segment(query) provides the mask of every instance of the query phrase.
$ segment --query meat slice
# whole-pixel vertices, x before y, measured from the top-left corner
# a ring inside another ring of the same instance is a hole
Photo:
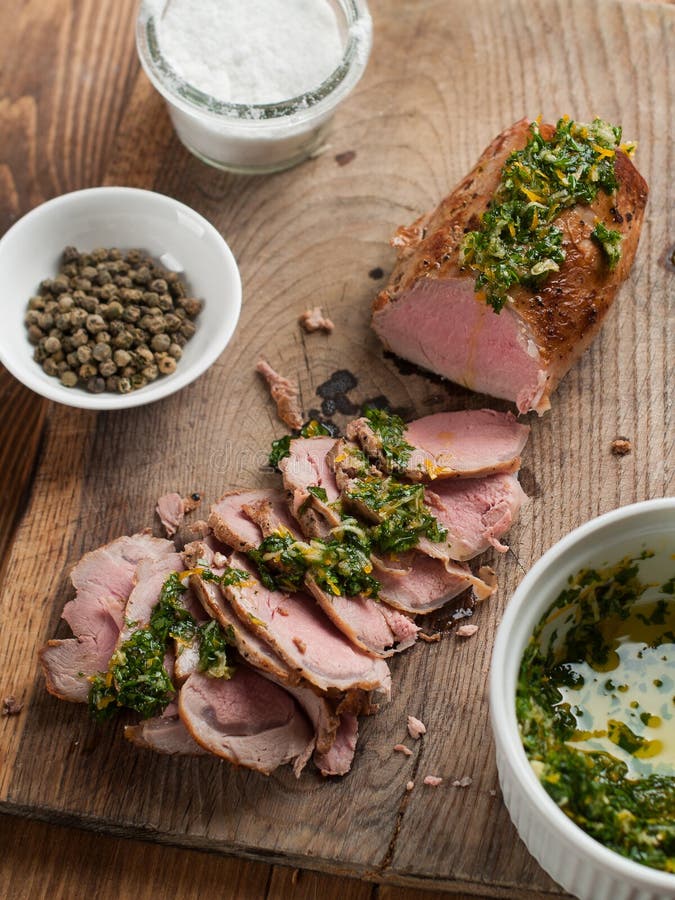
[[[196,672],[191,675],[182,687],[179,694],[179,714],[185,726],[195,741],[206,750],[233,763],[268,775],[278,767],[302,755],[313,738],[312,729],[304,714],[290,694],[244,664],[239,664],[232,679],[213,678]]]
[[[249,572],[250,581],[242,585],[226,586],[223,590],[240,620],[250,625],[251,629],[270,645],[288,665],[321,690],[348,691],[358,689],[381,692],[388,698],[391,680],[389,670],[384,660],[373,658],[353,645],[332,623],[309,596],[301,594],[291,595],[265,588],[256,578],[251,564],[244,557],[234,554],[231,565]]]
[[[404,622],[393,616],[386,617],[379,602],[367,597],[343,597],[324,590],[309,576],[306,581],[307,587],[333,624],[359,648],[370,654],[384,658],[408,648],[415,640],[418,628],[408,621]],[[213,507],[210,521],[218,538],[245,552],[258,546],[263,537],[281,525],[293,534],[296,534],[295,523],[289,518],[287,507],[280,492],[260,490],[227,495]]]
[[[501,170],[510,152],[526,146],[529,122],[523,119],[500,134],[483,153],[476,166],[433,212],[421,217],[411,227],[400,229],[392,242],[399,256],[388,285],[377,297],[373,306],[372,326],[386,347],[401,357],[474,390],[515,402],[520,412],[536,410],[540,415],[550,407],[550,396],[557,384],[592,341],[613,301],[619,285],[627,277],[636,251],[648,191],[646,184],[625,153],[616,151],[615,173],[620,186],[613,197],[600,191],[592,206],[578,206],[564,210],[554,223],[562,230],[566,259],[537,291],[521,285],[510,291],[512,299],[498,315],[474,291],[475,275],[460,266],[459,245],[466,231],[475,229],[500,181]],[[590,236],[598,219],[623,235],[621,259],[614,271],[609,270],[600,247]],[[541,124],[541,135],[548,140],[553,136],[555,126]]]
[[[162,495],[157,502],[156,511],[168,537],[173,536],[182,523],[185,513],[184,501],[180,494],[174,492]]]
[[[459,561],[469,560],[491,547],[503,553],[508,549],[499,540],[516,521],[521,505],[527,498],[515,475],[498,474],[478,479],[450,479],[439,481],[425,490],[426,503],[438,521],[449,532],[442,546],[448,558]],[[419,548],[431,555],[438,551],[440,545],[426,546],[432,542],[420,542]]]
[[[327,458],[335,443],[335,438],[322,436],[311,438],[297,438],[291,441],[289,455],[279,462],[279,468],[282,474],[284,486],[288,493],[291,513],[300,522],[303,532],[310,537],[323,537],[336,525],[340,522],[340,512],[330,505],[339,501],[340,494],[333,472],[327,462]],[[310,492],[310,487],[325,491],[325,499]]]
[[[75,702],[86,702],[89,694],[89,676],[106,670],[123,624],[125,605],[133,586],[134,573],[141,559],[160,559],[176,552],[172,542],[154,538],[149,533],[140,533],[132,536],[125,536],[86,554],[72,570],[71,579],[76,591],[76,597],[66,604],[62,614],[74,633],[74,638],[49,641],[40,651],[39,656],[45,674],[47,690],[59,698]]]
[[[293,522],[287,510],[283,492],[271,489],[260,489],[256,490],[228,492],[212,507],[208,522],[218,540],[236,550],[245,552],[258,546],[262,539],[260,527],[246,514],[245,509],[254,508],[262,501],[270,502],[280,519],[291,531],[294,527]]]
[[[264,377],[269,387],[272,398],[276,405],[278,417],[291,429],[300,429],[303,423],[302,415],[298,400],[299,392],[297,385],[274,370],[266,360],[261,358],[256,365],[256,371]]]
[[[485,409],[439,413],[418,419],[408,424],[402,437],[413,449],[403,471],[397,472],[414,481],[428,481],[453,477],[477,477],[502,472],[511,473],[517,471],[520,465],[520,456],[529,436],[529,427],[519,424],[512,414]],[[381,438],[373,429],[368,419],[362,418],[350,423],[347,429],[347,437],[359,443],[368,455],[376,459],[379,467],[385,471],[392,469],[382,451]]]
[[[353,713],[342,713],[339,727],[334,741],[329,750],[324,753],[315,752],[314,761],[321,774],[325,776],[337,775],[341,776],[346,774],[351,768],[356,748],[358,736],[358,719]]]
[[[193,740],[178,714],[167,716],[160,716],[148,719],[136,725],[127,725],[124,729],[125,738],[140,747],[168,755],[180,755],[197,756],[206,755],[207,751]]]
[[[395,559],[374,559],[377,577],[381,584],[380,595],[383,601],[395,608],[413,615],[430,613],[440,608],[467,590],[472,589],[477,599],[482,600],[490,596],[494,590],[472,573],[464,563],[447,563],[413,551]]]
[[[141,560],[137,566],[134,586],[129,596],[125,611],[124,621],[118,637],[118,645],[129,638],[135,630],[148,624],[153,610],[158,601],[163,584],[172,573],[182,571],[182,558],[179,553],[174,552],[161,559],[149,560]]]

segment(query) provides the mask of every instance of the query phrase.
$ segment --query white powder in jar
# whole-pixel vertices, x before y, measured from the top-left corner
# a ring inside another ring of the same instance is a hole
[[[246,104],[272,103],[287,100],[318,87],[341,62],[343,44],[336,16],[328,0],[166,0],[157,16],[157,39],[161,53],[177,74],[192,86],[218,100]]]

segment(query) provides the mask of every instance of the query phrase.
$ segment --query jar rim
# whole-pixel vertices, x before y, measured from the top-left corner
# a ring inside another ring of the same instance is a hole
[[[155,19],[156,11],[148,0],[142,1],[137,21],[136,41],[139,57],[145,71],[155,87],[167,100],[190,111],[221,120],[225,118],[253,127],[274,120],[308,118],[333,106],[356,85],[366,67],[372,43],[372,22],[366,0],[338,0],[347,18],[347,40],[338,66],[317,87],[284,101],[253,104],[222,101],[195,87],[175,71],[160,51]]]

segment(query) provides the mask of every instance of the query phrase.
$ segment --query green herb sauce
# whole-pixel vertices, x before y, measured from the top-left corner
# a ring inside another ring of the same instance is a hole
[[[565,260],[565,251],[562,245],[563,233],[553,222],[564,210],[578,204],[591,205],[600,189],[610,196],[616,190],[615,157],[618,148],[631,155],[635,145],[621,143],[621,129],[597,118],[590,124],[576,123],[565,117],[558,121],[554,135],[549,141],[542,138],[537,121],[532,123],[526,147],[510,154],[502,170],[500,184],[481,219],[479,228],[466,234],[460,245],[460,264],[477,272],[475,291],[485,295],[486,301],[498,314],[509,298],[509,290],[515,285],[521,284],[537,289]],[[621,235],[598,222],[593,233],[605,252],[611,270],[615,267],[620,257]]]
[[[365,417],[368,421],[372,430],[378,437],[381,445],[380,451],[384,465],[389,472],[395,472],[405,470],[414,448],[404,440],[406,426],[402,419],[397,416],[380,409],[370,407],[364,410]]]
[[[173,572],[164,582],[158,601],[153,608],[148,625],[137,628],[113,653],[107,671],[90,677],[89,710],[95,721],[108,720],[123,708],[138,712],[143,719],[159,715],[175,695],[175,687],[164,667],[164,658],[171,639],[187,644],[195,639],[199,640],[199,670],[215,677],[230,678],[235,669],[227,664],[226,646],[234,641],[230,628],[226,633],[214,619],[200,626],[180,601],[181,596],[187,589],[181,581],[188,573]],[[248,573],[228,568],[222,576],[216,576],[206,569],[200,573],[209,580],[217,580],[236,584],[249,577]],[[127,623],[127,627],[134,627],[136,623]]]
[[[308,542],[298,540],[283,528],[265,538],[256,550],[249,551],[248,555],[257,566],[261,580],[268,589],[294,592],[301,589],[307,574],[311,575],[320,587],[337,596],[378,596],[379,582],[371,575],[372,565],[370,558],[371,545],[365,529],[354,519],[345,518],[331,533],[328,539],[315,539]]]
[[[447,530],[440,525],[424,502],[424,486],[420,484],[410,484],[399,482],[390,476],[383,478],[370,476],[354,480],[345,494],[346,498],[362,506],[379,522],[369,530],[369,537],[375,548],[381,552],[394,553],[403,552],[416,546],[421,536],[435,542],[442,542],[447,536]]]
[[[612,568],[582,571],[573,577],[536,629],[521,662],[516,701],[517,716],[526,753],[545,790],[572,820],[604,845],[640,863],[675,873],[675,602],[671,581],[659,587],[640,581],[638,562],[651,554],[646,553],[638,559],[625,559]]]

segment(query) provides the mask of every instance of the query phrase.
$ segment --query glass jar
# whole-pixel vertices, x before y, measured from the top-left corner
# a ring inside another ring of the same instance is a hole
[[[339,103],[347,97],[362,76],[370,53],[372,37],[372,24],[366,0],[329,0],[336,17],[343,43],[343,53],[339,65],[317,88],[282,102],[263,104],[249,104],[224,102],[204,93],[180,77],[161,53],[157,33],[157,21],[172,0],[143,0],[137,21],[136,42],[141,63],[152,84],[165,100],[178,137],[191,152],[208,164],[227,170],[246,174],[267,173],[289,168],[310,156],[323,142],[330,121]]]

